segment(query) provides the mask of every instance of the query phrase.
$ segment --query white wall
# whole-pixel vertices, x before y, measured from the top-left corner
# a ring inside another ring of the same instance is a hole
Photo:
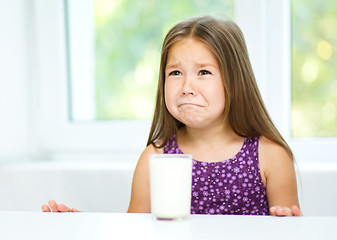
[[[41,205],[48,202],[51,199],[86,212],[126,212],[128,208],[130,198],[132,177],[135,164],[129,163],[120,164],[109,161],[81,161],[81,163],[74,161],[57,161],[55,162],[42,162],[26,163],[15,165],[10,165],[0,168],[0,211],[41,211]]]
[[[30,8],[31,0],[14,0],[8,1],[4,0],[0,0],[0,134],[0,164],[4,161],[21,159],[27,156],[29,145],[28,141],[29,129],[29,119],[28,115],[29,111],[29,106],[30,74],[29,50],[30,50],[32,26]]]
[[[88,212],[126,212],[130,198],[132,176],[135,165],[134,163],[127,163],[119,164],[113,161],[80,161],[64,161],[38,162],[0,167],[0,211],[41,211],[41,205],[51,199],[53,199],[60,203],[64,203],[72,207]],[[326,166],[320,165],[307,165],[305,166],[299,166],[300,174],[300,178],[298,178],[298,186],[300,205],[305,216],[337,216],[337,188],[333,187],[333,183],[337,182],[337,165],[331,165]]]

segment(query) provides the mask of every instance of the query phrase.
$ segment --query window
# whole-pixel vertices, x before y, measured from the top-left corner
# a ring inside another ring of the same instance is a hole
[[[66,11],[65,15],[68,32],[67,36],[68,42],[68,80],[71,87],[70,117],[73,121],[102,120],[151,120],[153,113],[160,58],[161,45],[167,31],[177,22],[190,16],[205,15],[209,14],[233,17],[233,7],[234,0],[217,0],[211,1],[185,0],[142,1],[128,0],[121,1],[101,0],[74,0],[65,2]]]
[[[41,152],[56,158],[79,155],[83,156],[106,157],[110,159],[131,158],[136,160],[145,146],[149,131],[153,108],[147,103],[154,100],[153,96],[145,95],[140,97],[142,103],[147,110],[137,112],[138,108],[131,113],[114,111],[116,104],[113,99],[116,92],[112,91],[110,85],[131,81],[131,84],[120,84],[122,88],[117,87],[118,91],[131,90],[124,94],[129,96],[135,93],[133,83],[138,84],[136,80],[143,79],[142,74],[146,70],[151,78],[156,79],[158,62],[149,70],[149,66],[159,55],[162,38],[172,23],[188,16],[214,13],[215,4],[207,3],[207,8],[204,7],[205,1],[186,1],[147,1],[145,11],[151,11],[160,19],[170,19],[165,22],[152,23],[153,19],[145,20],[142,15],[131,14],[126,22],[119,14],[126,15],[125,11],[135,11],[142,8],[144,2],[133,1],[136,6],[132,6],[131,1],[97,1],[96,8],[93,0],[83,0],[46,1],[36,0],[34,5],[36,30],[36,67],[38,73],[36,77],[36,89],[37,97],[36,117],[38,121],[36,141]],[[129,48],[136,48],[136,53],[127,53],[131,56],[123,56],[114,49],[125,47],[122,35],[131,38],[126,34],[134,33],[137,38],[144,36],[136,31],[139,26],[147,33],[144,38],[140,39],[141,46],[136,45],[132,42],[127,42]],[[110,63],[104,53],[98,52],[107,50],[102,48],[95,53],[95,44],[98,40],[112,54],[119,54],[119,59],[115,59]],[[228,8],[229,15],[234,13],[234,0],[218,1],[219,6],[224,6],[220,14],[225,16]],[[149,79],[142,88],[151,93],[156,91],[153,85],[153,79]],[[113,46],[108,42],[116,38],[114,30],[121,30],[117,24],[124,24],[127,31],[119,32]],[[154,32],[145,29],[146,24],[157,24],[161,28]],[[121,7],[115,16],[106,9],[113,2],[113,9]],[[94,8],[98,12],[97,20],[99,28],[94,26],[95,13]],[[134,100],[122,107],[118,105],[119,110],[134,105]],[[103,22],[110,20],[114,22],[116,26],[110,27]],[[128,4],[129,9],[124,9],[122,3]],[[105,102],[105,106],[98,107],[99,103]],[[155,6],[155,2],[165,4]],[[170,4],[176,7],[169,10]],[[160,11],[156,11],[155,7],[160,7]],[[121,62],[123,66],[115,65]],[[96,75],[101,79],[96,81]],[[98,34],[95,38],[96,27]],[[131,65],[125,69],[124,65]],[[104,36],[104,31],[109,36]],[[130,63],[125,63],[130,58]],[[102,70],[97,68],[106,68]]]
[[[337,6],[335,1],[331,0],[320,1],[318,0],[297,0],[292,2],[292,110],[291,114],[292,126],[292,136],[309,138],[312,137],[337,137],[337,36]]]
[[[162,39],[165,33],[174,22],[192,15],[208,14],[203,9],[203,4],[207,3],[209,11],[218,11],[216,3],[227,11],[220,14],[232,16],[243,31],[258,84],[270,115],[278,128],[289,143],[299,161],[335,161],[331,156],[337,156],[336,121],[333,112],[336,107],[336,70],[330,66],[335,66],[336,37],[325,32],[335,28],[334,14],[327,14],[334,9],[331,1],[325,1],[321,4],[315,5],[302,6],[306,1],[277,0],[273,1],[230,0],[206,1],[151,1],[147,3],[135,1],[135,5],[127,8],[131,0],[117,1],[88,0],[48,1],[36,0],[34,4],[36,29],[36,64],[37,72],[35,84],[37,106],[35,115],[38,120],[36,141],[40,150],[52,156],[69,155],[76,153],[97,158],[102,155],[107,155],[109,159],[132,158],[136,160],[145,145],[149,130],[153,107],[153,103],[159,60],[159,55]],[[306,127],[298,128],[299,120],[305,118],[311,118],[315,121],[321,121],[310,115],[317,110],[322,111],[322,116],[328,123],[314,132],[305,132]],[[310,6],[315,10],[321,8],[327,12],[324,17],[315,16],[322,20],[313,19],[313,26],[307,18]],[[313,35],[312,31],[306,31],[306,24],[321,30],[319,37],[296,36],[295,31]],[[133,99],[140,99],[138,104],[141,108],[123,112],[114,109],[132,109],[135,104]],[[305,90],[312,91],[310,100],[302,95]],[[313,103],[318,109],[311,110],[308,104],[315,97]],[[315,81],[308,73],[317,71]],[[317,85],[321,80],[324,83],[321,90]],[[181,11],[187,9],[194,12],[187,12],[185,16]],[[323,89],[324,98],[317,99]],[[136,9],[142,9],[141,13],[136,13]],[[132,13],[125,22],[128,12]],[[70,15],[65,15],[64,7]],[[155,17],[146,19],[153,13]],[[295,23],[299,18],[303,23]],[[155,11],[156,7],[165,10]],[[301,49],[306,44],[310,47]],[[136,42],[133,37],[141,39]],[[301,14],[296,17],[295,11]],[[159,31],[151,32],[158,27]],[[145,83],[140,87],[139,82]],[[317,70],[311,69],[315,65]],[[303,80],[302,76],[309,77]],[[304,45],[300,41],[306,41]]]

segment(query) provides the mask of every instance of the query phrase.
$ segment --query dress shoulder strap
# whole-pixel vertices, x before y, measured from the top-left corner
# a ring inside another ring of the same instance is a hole
[[[182,153],[178,146],[176,142],[176,134],[173,134],[170,139],[171,140],[168,140],[164,147],[164,154],[180,154]]]

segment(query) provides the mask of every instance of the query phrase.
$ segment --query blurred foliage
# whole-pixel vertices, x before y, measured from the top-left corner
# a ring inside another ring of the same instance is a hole
[[[335,0],[292,0],[292,110],[291,114],[292,126],[292,133],[293,137],[337,137],[337,5]]]
[[[142,1],[128,0],[95,0],[96,48],[95,68],[96,118],[98,120],[127,119],[151,119],[154,107],[156,87],[159,69],[161,45],[166,33],[173,25],[179,21],[192,16],[204,15],[225,16],[233,18],[234,6],[234,0],[214,0],[210,1],[198,0],[146,0]]]

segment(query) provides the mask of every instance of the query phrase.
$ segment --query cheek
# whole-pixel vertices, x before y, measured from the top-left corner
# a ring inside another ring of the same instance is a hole
[[[169,84],[165,83],[164,88],[164,96],[165,104],[168,110],[170,111],[170,110],[172,103],[172,92],[170,88]]]
[[[212,93],[208,93],[212,96],[211,98],[212,104],[216,106],[220,109],[223,110],[225,107],[225,92],[222,86],[218,86],[220,87],[216,89],[215,88],[212,95]],[[223,89],[222,91],[219,91],[219,89]]]
[[[171,84],[166,82],[164,86],[164,93],[166,105],[170,105],[174,103],[173,102],[175,98],[174,95],[175,97],[176,92],[176,88],[175,86]]]

